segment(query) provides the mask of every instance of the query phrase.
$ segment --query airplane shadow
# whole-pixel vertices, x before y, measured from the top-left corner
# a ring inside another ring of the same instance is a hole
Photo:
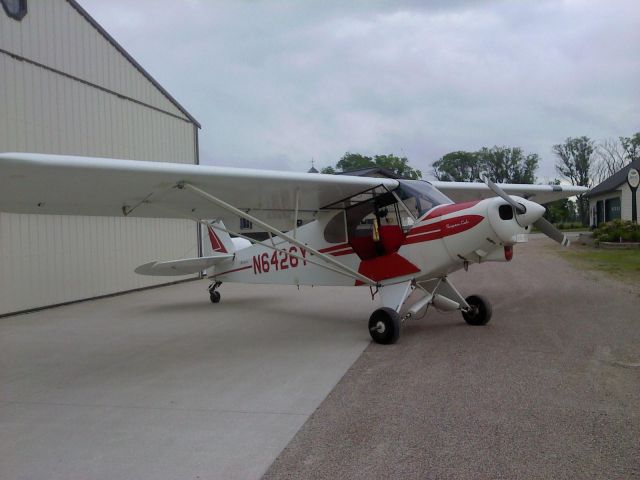
[[[218,304],[212,304],[205,294],[202,299],[192,299],[167,303],[160,303],[152,304],[140,307],[140,311],[152,313],[152,312],[165,313],[185,313],[183,314],[206,312],[215,312],[218,310],[227,310],[227,307],[233,307],[237,306],[246,308],[248,303],[259,302],[261,308],[266,305],[277,302],[271,295],[257,295],[250,298],[232,298],[224,299]]]

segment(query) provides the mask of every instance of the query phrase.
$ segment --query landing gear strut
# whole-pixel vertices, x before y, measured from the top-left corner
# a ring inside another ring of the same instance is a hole
[[[485,325],[490,321],[492,314],[492,307],[489,301],[484,297],[480,295],[471,295],[465,299],[471,308],[465,312],[463,309],[462,313],[464,320],[470,325],[478,326]]]
[[[219,303],[221,299],[221,295],[217,290],[217,288],[223,283],[221,282],[216,281],[210,285],[208,289],[210,294],[210,299],[212,303]]]
[[[399,314],[394,310],[387,307],[383,307],[373,312],[369,320],[369,329],[371,337],[376,343],[383,344],[393,344],[398,340],[400,332],[401,320]]]

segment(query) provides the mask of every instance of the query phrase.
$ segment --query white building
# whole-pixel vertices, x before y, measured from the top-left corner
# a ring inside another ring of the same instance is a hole
[[[34,152],[187,163],[198,163],[198,122],[166,91],[74,0],[0,0],[0,152]],[[179,258],[198,255],[196,225],[189,221],[145,219],[0,214],[0,315],[45,306],[145,287],[166,281],[160,278],[138,276],[132,272],[134,267],[150,260]]]
[[[601,223],[617,219],[638,221],[640,206],[640,192],[638,188],[640,160],[636,160],[623,168],[588,192],[590,208],[590,225],[595,226]],[[635,203],[635,218],[633,217]]]

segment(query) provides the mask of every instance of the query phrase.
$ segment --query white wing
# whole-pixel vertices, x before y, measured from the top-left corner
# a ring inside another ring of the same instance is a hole
[[[276,210],[293,211],[296,207],[296,195],[300,211],[313,211],[380,185],[393,189],[399,184],[396,180],[376,178],[283,172],[168,163],[21,153],[0,154],[0,212],[120,216],[127,212],[130,216],[169,218],[180,218],[185,216],[204,218],[217,218],[226,212],[194,194],[175,187],[182,183],[189,183],[242,210]]]
[[[587,187],[582,187],[563,185],[542,185],[520,184],[504,184],[498,184],[507,194],[514,195],[529,199],[537,203],[542,204],[551,202],[560,199],[582,194],[589,190]],[[494,197],[495,194],[485,183],[432,181],[430,183],[439,190],[450,198],[456,203],[478,199]]]

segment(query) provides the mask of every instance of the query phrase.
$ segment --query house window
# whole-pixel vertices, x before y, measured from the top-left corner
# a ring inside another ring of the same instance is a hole
[[[2,3],[3,8],[8,16],[16,20],[20,21],[26,15],[27,11],[27,0],[0,0],[0,3]]]
[[[250,230],[253,228],[252,223],[252,222],[244,218],[241,218],[240,221],[240,229],[243,230]]]

